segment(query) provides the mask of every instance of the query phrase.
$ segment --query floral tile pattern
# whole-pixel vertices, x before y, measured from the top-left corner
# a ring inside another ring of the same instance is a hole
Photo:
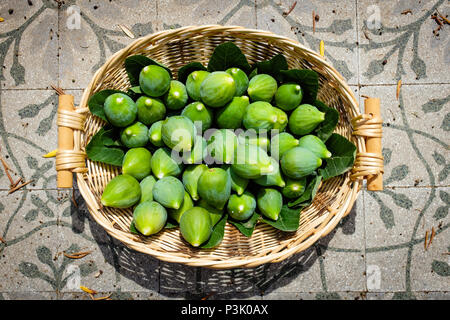
[[[437,31],[438,24],[430,17],[435,13],[448,16],[450,8],[445,0],[391,1],[346,0],[342,1],[244,0],[220,1],[192,0],[159,0],[143,2],[138,0],[106,1],[69,0],[64,1],[42,0],[22,1],[4,0],[0,5],[0,80],[0,153],[10,167],[13,179],[23,178],[34,182],[9,195],[10,182],[4,171],[0,173],[0,299],[92,299],[79,286],[85,286],[114,299],[276,299],[450,299],[449,225],[450,159],[448,133],[450,129],[449,66],[449,27],[446,23]],[[77,104],[94,71],[111,55],[134,40],[120,28],[119,24],[127,27],[135,37],[166,29],[202,24],[240,25],[274,32],[293,39],[317,51],[320,40],[325,42],[325,57],[347,80],[364,109],[365,96],[380,97],[383,122],[384,190],[380,192],[362,190],[352,210],[331,233],[306,250],[282,262],[249,269],[213,270],[166,263],[130,249],[108,235],[91,217],[77,188],[62,191],[56,188],[54,158],[41,157],[57,147],[56,107],[58,98],[50,85],[58,85],[74,96]],[[432,244],[425,248],[424,243],[427,232],[434,233]],[[70,254],[82,251],[89,253],[81,259],[70,258]],[[403,80],[397,99],[396,93],[398,80]],[[317,16],[313,25],[313,11]]]

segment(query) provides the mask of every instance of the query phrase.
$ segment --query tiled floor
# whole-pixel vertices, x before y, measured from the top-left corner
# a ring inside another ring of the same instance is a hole
[[[63,2],[44,0],[21,1],[5,0],[0,3],[0,67],[0,151],[16,175],[35,182],[8,196],[9,180],[0,170],[0,237],[6,242],[0,242],[0,299],[89,299],[88,295],[80,290],[80,284],[112,296],[113,299],[174,299],[199,298],[215,292],[209,299],[239,298],[259,299],[450,299],[450,230],[449,202],[450,60],[450,27],[447,23],[434,35],[437,24],[431,17],[433,13],[450,14],[450,5],[446,0],[400,1],[346,0],[342,1],[300,0],[287,16],[283,14],[295,3],[291,0],[182,0],[139,1],[135,0],[109,1],[67,0]],[[57,85],[74,95],[77,103],[94,72],[113,53],[133,41],[116,25],[125,24],[137,36],[180,26],[216,23],[268,30],[294,39],[317,51],[321,39],[325,41],[325,56],[345,77],[362,102],[364,95],[381,97],[383,123],[383,152],[385,159],[384,192],[362,191],[352,211],[334,231],[307,250],[280,263],[260,266],[256,268],[217,271],[162,262],[127,248],[107,234],[90,216],[76,186],[74,190],[77,206],[71,201],[72,191],[57,191],[53,159],[46,159],[41,156],[56,147],[56,118],[57,96],[50,86]],[[59,253],[63,251],[91,250],[91,254],[82,259],[68,259]],[[423,246],[425,231],[436,229],[436,235],[428,251]],[[312,10],[320,16],[313,31]],[[403,84],[397,101],[396,84],[401,79]]]

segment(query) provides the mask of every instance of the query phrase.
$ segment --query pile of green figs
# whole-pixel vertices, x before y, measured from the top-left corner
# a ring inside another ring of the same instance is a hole
[[[284,204],[303,195],[311,176],[317,176],[317,171],[332,155],[323,140],[314,134],[314,130],[325,120],[325,113],[312,104],[305,101],[305,93],[301,83],[289,79],[285,80],[273,73],[258,72],[242,65],[228,66],[221,71],[191,63],[176,80],[170,69],[150,59],[151,64],[142,63],[133,65],[135,73],[129,77],[135,84],[128,93],[111,90],[104,94],[103,117],[114,132],[118,132],[117,138],[108,145],[125,151],[121,162],[121,173],[110,180],[106,185],[101,196],[101,205],[116,208],[130,208],[134,211],[130,230],[144,236],[154,235],[165,228],[180,228],[181,237],[192,246],[201,247],[210,241],[215,230],[223,235],[225,221],[244,224],[257,213],[267,221],[277,222]],[[221,241],[220,235],[210,247],[215,246]]]

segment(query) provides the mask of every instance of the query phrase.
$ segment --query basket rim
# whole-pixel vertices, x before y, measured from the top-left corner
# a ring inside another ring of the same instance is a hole
[[[353,186],[349,186],[344,203],[340,203],[338,208],[328,208],[327,218],[316,228],[312,230],[301,239],[277,252],[271,252],[270,254],[248,258],[229,258],[221,260],[204,260],[196,258],[185,257],[167,252],[163,252],[149,248],[145,250],[135,245],[135,237],[131,233],[116,229],[112,224],[101,215],[96,213],[101,209],[83,176],[83,172],[77,172],[76,176],[79,190],[87,205],[89,211],[94,220],[103,227],[108,234],[119,240],[127,246],[137,251],[148,254],[162,261],[215,269],[225,269],[241,267],[254,267],[266,263],[279,262],[293,255],[306,249],[333,230],[342,218],[349,213],[361,190],[362,184],[361,180],[350,181]],[[266,40],[278,43],[282,42],[303,51],[308,54],[308,57],[327,68],[328,75],[336,80],[351,104],[349,110],[352,118],[360,115],[359,105],[357,100],[342,75],[319,54],[311,49],[306,47],[295,40],[275,34],[269,31],[257,29],[250,29],[240,26],[213,25],[187,26],[169,30],[164,30],[141,37],[136,39],[125,47],[110,56],[100,68],[95,72],[88,85],[83,92],[79,107],[89,110],[87,106],[87,101],[98,85],[98,81],[110,66],[115,64],[131,51],[138,47],[154,43],[166,39],[172,39],[185,32],[219,32],[231,34],[249,34],[261,36]],[[365,152],[365,145],[363,137],[355,136],[357,152]],[[81,137],[79,133],[74,144],[81,145]],[[350,184],[348,177],[345,183]],[[213,249],[201,249],[205,250],[215,250]]]

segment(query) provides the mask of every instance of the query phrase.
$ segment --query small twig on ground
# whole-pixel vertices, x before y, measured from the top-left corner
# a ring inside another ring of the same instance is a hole
[[[402,11],[401,14],[404,15],[409,14],[407,13],[411,14],[412,14],[412,13],[411,9],[409,9]]]
[[[399,81],[398,79],[396,94],[396,98],[398,101],[399,97],[400,91],[402,83],[402,82],[401,78]]]
[[[212,293],[207,294],[205,297],[201,298],[201,300],[206,300],[210,297],[216,293],[214,292],[210,292]]]
[[[12,188],[16,187],[20,182],[23,182],[23,180],[21,177],[15,182],[14,183],[11,187]]]
[[[35,180],[30,180],[28,181],[23,183],[15,187],[11,188],[8,192],[8,194],[10,194],[20,189],[25,186],[34,181]]]
[[[90,297],[94,300],[113,300],[111,299],[110,299],[112,295],[112,293],[106,296],[95,298],[92,296]]]
[[[428,246],[427,247],[428,239],[428,230],[426,230],[424,244],[424,249],[427,250]]]
[[[435,232],[434,226],[433,228],[432,226],[431,234],[427,248],[429,248],[432,243],[433,240],[436,233]]]
[[[283,12],[283,16],[287,16],[292,12],[295,7],[297,3],[297,1],[295,1],[291,6],[288,11]]]
[[[56,91],[58,95],[64,95],[65,93],[62,88],[57,87],[53,85],[50,86]]]
[[[316,20],[315,17],[315,13],[313,9],[312,13],[313,25],[313,33],[315,33],[315,24]]]
[[[133,39],[135,38],[134,34],[131,31],[127,26],[120,24],[118,24],[118,27],[129,37]]]
[[[93,252],[91,251],[86,251],[84,252],[78,252],[70,254],[68,254],[64,252],[63,253],[64,256],[71,259],[80,259],[86,256],[91,253]]]
[[[371,39],[368,34],[366,29],[363,29],[363,33],[365,37],[367,40],[371,40]]]

